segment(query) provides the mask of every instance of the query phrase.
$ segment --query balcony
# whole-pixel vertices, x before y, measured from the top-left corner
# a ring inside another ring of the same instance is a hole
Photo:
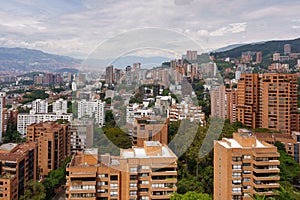
[[[177,178],[175,177],[171,178],[167,177],[162,177],[154,178],[152,177],[151,183],[177,183]]]
[[[278,165],[279,166],[280,165],[280,161],[279,160],[275,160],[261,161],[256,161],[256,160],[252,163],[256,165],[256,166],[271,165]]]
[[[174,193],[172,192],[152,192],[151,199],[170,199],[170,195]]]
[[[169,191],[175,192],[177,189],[177,188],[175,185],[174,187],[170,187],[158,188],[152,188],[152,189],[153,192],[158,191],[156,192],[162,191],[160,192]]]
[[[151,175],[158,176],[165,176],[172,175],[176,176],[177,175],[177,171],[165,171],[159,172],[155,171],[151,173],[153,174]]]
[[[266,196],[272,196],[276,194],[276,193],[270,190],[271,191],[260,191],[262,192],[258,191],[254,191],[254,194],[261,196],[265,195]]]
[[[272,181],[270,180],[279,181],[280,180],[280,176],[276,175],[272,176],[266,176],[268,175],[264,176],[258,177],[254,175],[253,178],[254,180],[259,181]]]
[[[280,171],[280,169],[278,168],[262,167],[259,167],[258,169],[258,167],[254,167],[253,170],[255,173],[279,173]]]
[[[268,183],[257,181],[259,182],[254,183],[254,188],[274,188],[272,189],[276,188],[279,188],[280,184],[278,183],[272,182],[274,183]]]
[[[71,194],[69,198],[69,199],[74,200],[78,200],[76,199],[81,200],[96,200],[96,198],[95,194],[89,194],[91,195],[87,194],[86,195],[84,194]]]
[[[82,178],[95,177],[96,179],[96,172],[70,172],[69,175],[69,177],[72,177],[70,178],[75,177],[77,178],[82,177]]]
[[[276,157],[276,158],[280,157],[280,154],[277,152],[255,152],[254,151],[253,156],[258,157],[274,157],[272,158]]]

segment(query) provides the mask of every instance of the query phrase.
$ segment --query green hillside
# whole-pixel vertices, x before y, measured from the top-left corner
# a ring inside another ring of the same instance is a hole
[[[233,58],[238,58],[240,57],[242,52],[251,51],[255,52],[258,51],[262,51],[262,53],[264,58],[269,57],[274,53],[277,52],[283,54],[283,48],[284,44],[291,44],[292,50],[292,52],[300,52],[300,38],[292,40],[291,40],[271,41],[259,43],[249,44],[240,46],[233,49],[222,52],[218,52],[212,53],[217,59],[220,58],[224,58],[228,57]]]

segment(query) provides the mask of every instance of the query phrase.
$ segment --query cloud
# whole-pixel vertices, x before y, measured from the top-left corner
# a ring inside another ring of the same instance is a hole
[[[246,23],[235,23],[231,24],[227,25],[229,26],[222,27],[210,33],[211,36],[222,36],[228,33],[237,33],[245,31],[247,26]]]
[[[295,5],[294,1],[290,0],[283,1],[277,0],[265,2],[258,0],[247,2],[236,0],[229,1],[215,0],[169,0],[161,1],[157,0],[149,1],[121,0],[83,0],[79,1],[59,0],[48,1],[44,0],[29,0],[24,3],[20,0],[3,1],[0,10],[0,39],[0,44],[10,47],[17,46],[35,48],[52,53],[68,55],[87,55],[96,48],[98,44],[116,35],[133,29],[147,27],[159,27],[178,31],[197,41],[205,50],[234,43],[260,41],[277,38],[290,38],[300,36],[297,30],[298,22],[298,12],[300,5]]]

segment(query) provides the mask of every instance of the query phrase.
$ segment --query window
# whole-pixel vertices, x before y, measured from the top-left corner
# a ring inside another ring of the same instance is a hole
[[[111,191],[110,194],[110,196],[118,196],[118,192],[116,191]]]
[[[234,180],[231,182],[235,185],[237,185],[241,184],[241,180]]]
[[[116,183],[111,183],[110,186],[110,188],[118,188],[118,184]]]
[[[130,175],[130,180],[137,180],[137,175]]]
[[[242,160],[241,157],[232,157],[232,161],[235,162],[240,162]]]
[[[108,174],[98,174],[98,178],[107,178],[108,176]]]
[[[232,165],[232,169],[241,169],[241,165]]]
[[[130,191],[130,195],[132,196],[133,195],[137,195],[137,191]]]
[[[233,195],[232,198],[232,200],[242,200],[242,196],[237,195]]]
[[[149,173],[140,173],[139,176],[144,177],[150,176],[149,175]]]
[[[241,177],[241,173],[237,172],[233,172],[232,175],[233,178],[237,178]]]
[[[243,159],[251,159],[251,155],[243,155]]]
[[[143,188],[139,189],[139,192],[148,192],[150,190],[147,188]]]
[[[241,192],[241,188],[232,188],[232,192]]]
[[[270,164],[269,169],[276,169],[277,167],[277,165],[271,165]]]
[[[130,172],[137,172],[137,167],[131,167],[130,170]]]
[[[149,181],[141,181],[140,184],[144,185],[149,184]]]
[[[247,170],[243,171],[243,174],[251,174],[251,171]]]
[[[142,171],[143,170],[147,170],[150,169],[149,166],[141,166]]]
[[[250,185],[247,185],[243,186],[243,188],[244,190],[248,190],[252,188],[251,187]]]
[[[99,186],[103,186],[108,185],[108,182],[102,181],[103,182],[98,182],[97,185]]]
[[[251,179],[249,178],[243,178],[243,182],[250,182]]]
[[[109,191],[106,189],[99,189],[98,188],[97,193],[107,193]]]
[[[243,167],[247,167],[251,166],[251,163],[243,163]]]
[[[130,183],[130,188],[136,188],[137,187],[137,183]]]
[[[118,180],[118,176],[116,175],[112,175],[111,177],[110,175],[110,180],[113,181],[114,181]]]
[[[165,184],[161,183],[155,183],[157,184],[152,184],[152,188],[164,188],[165,186]]]

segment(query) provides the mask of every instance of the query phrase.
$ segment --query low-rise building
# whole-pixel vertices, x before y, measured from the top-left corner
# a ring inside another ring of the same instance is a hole
[[[149,118],[156,116],[153,110],[154,109],[149,108],[145,108],[143,104],[139,104],[135,103],[134,104],[130,104],[127,106],[126,113],[126,123],[128,124],[132,124],[134,123],[136,118],[150,117]]]
[[[169,107],[171,108],[167,109],[167,119],[168,117],[170,121],[177,121],[181,120],[188,119],[191,121],[199,121],[202,126],[205,124],[205,113],[202,112],[202,107],[200,106],[193,106],[193,105],[183,102],[180,104],[175,104]]]
[[[71,200],[80,198],[91,199],[125,200],[136,199],[143,199],[147,200],[154,199],[170,199],[170,195],[177,191],[176,185],[177,181],[177,157],[168,147],[155,141],[145,141],[143,147],[134,147],[131,149],[125,149],[120,151],[120,156],[114,157],[107,154],[98,156],[98,149],[86,149],[81,152],[77,152],[73,157],[71,161],[67,166],[67,188],[66,192],[67,198]]]
[[[163,144],[168,144],[168,124],[166,120],[156,120],[149,118],[136,118],[132,130],[132,136],[131,134],[133,146],[142,147],[143,147],[144,143],[144,141],[158,141]]]

